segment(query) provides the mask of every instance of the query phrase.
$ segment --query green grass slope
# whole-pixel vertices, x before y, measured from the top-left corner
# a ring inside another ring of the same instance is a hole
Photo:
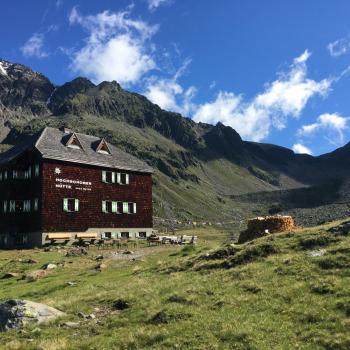
[[[0,280],[0,299],[23,298],[46,303],[65,311],[67,316],[50,324],[37,326],[30,326],[19,332],[0,333],[0,349],[233,349],[349,349],[350,319],[350,234],[327,232],[331,226],[337,226],[338,222],[292,233],[284,233],[265,237],[243,245],[222,245],[229,238],[227,233],[213,228],[195,230],[200,238],[198,247],[176,247],[140,248],[144,255],[134,261],[113,259],[104,251],[107,269],[96,273],[94,256],[102,252],[92,249],[86,257],[73,258],[65,257],[63,252],[24,251],[16,252],[0,252],[0,273],[11,271],[21,273],[39,268],[42,264],[54,261],[65,265],[52,271],[48,277],[29,283],[19,279]],[[131,307],[119,311],[113,306],[118,298],[127,301]],[[94,313],[97,319],[85,320],[78,317],[79,312]],[[66,321],[81,322],[78,329],[64,327]],[[22,262],[29,257],[39,260],[37,264],[31,265]],[[77,282],[74,286],[67,285],[67,281]]]

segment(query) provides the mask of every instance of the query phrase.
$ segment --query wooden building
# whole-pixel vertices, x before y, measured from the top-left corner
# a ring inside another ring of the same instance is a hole
[[[30,137],[0,156],[0,248],[8,248],[41,246],[47,243],[58,241],[71,242],[78,239],[129,238],[135,239],[148,237],[152,232],[152,168],[145,163],[109,144],[103,139],[70,131],[65,129],[61,130],[47,127],[39,133]]]

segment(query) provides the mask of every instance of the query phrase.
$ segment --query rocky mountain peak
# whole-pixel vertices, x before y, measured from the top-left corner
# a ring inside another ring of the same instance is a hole
[[[9,62],[4,60],[0,60],[0,104],[3,108],[0,108],[0,117],[6,118],[10,116],[22,115],[44,115],[49,113],[46,103],[51,94],[54,89],[54,85],[43,75],[34,71],[23,65]]]

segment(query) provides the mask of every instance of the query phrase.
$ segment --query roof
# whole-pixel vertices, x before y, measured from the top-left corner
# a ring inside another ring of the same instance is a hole
[[[68,162],[92,165],[96,166],[148,173],[153,173],[153,169],[144,162],[112,145],[105,141],[111,154],[108,154],[96,152],[96,144],[102,142],[100,138],[79,133],[67,132],[54,128],[46,127],[40,132],[27,138],[22,142],[0,155],[0,164],[7,163],[21,154],[25,151],[37,149],[44,159],[50,159]],[[71,148],[66,146],[68,140],[73,135],[77,137],[82,149]]]

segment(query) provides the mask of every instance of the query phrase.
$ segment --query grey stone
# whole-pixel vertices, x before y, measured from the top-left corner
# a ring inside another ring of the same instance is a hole
[[[0,331],[4,332],[13,329],[20,329],[28,323],[41,323],[56,319],[58,317],[65,315],[63,312],[47,305],[26,300],[11,299],[4,302],[0,303]]]
[[[63,325],[70,328],[78,328],[80,327],[80,323],[78,322],[65,322]]]
[[[50,270],[55,269],[58,267],[57,265],[52,263],[47,263],[49,264],[44,265],[44,269],[46,270]]]

